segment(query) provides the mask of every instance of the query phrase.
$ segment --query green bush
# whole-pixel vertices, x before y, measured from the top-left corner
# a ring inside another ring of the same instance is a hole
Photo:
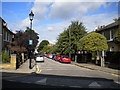
[[[9,54],[7,52],[3,51],[2,54],[2,63],[6,63],[10,62]]]

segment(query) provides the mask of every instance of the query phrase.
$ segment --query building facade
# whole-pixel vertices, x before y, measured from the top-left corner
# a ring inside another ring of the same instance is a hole
[[[12,42],[15,34],[7,28],[7,24],[0,16],[0,53],[3,51],[9,52],[7,53],[10,54],[10,51],[7,45],[11,42]]]
[[[118,44],[114,43],[113,39],[114,39],[116,31],[118,30],[119,26],[118,22],[113,22],[115,23],[112,23],[106,26],[98,26],[98,29],[97,27],[96,32],[101,34],[106,37],[108,45],[108,51],[112,52],[113,50],[115,52],[120,51],[120,46]]]

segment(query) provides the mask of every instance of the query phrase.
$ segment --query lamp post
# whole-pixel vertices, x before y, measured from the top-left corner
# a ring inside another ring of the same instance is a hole
[[[32,11],[31,12],[29,15],[29,18],[31,22],[30,23],[30,28],[32,31],[32,22],[34,15]]]
[[[70,46],[69,54],[69,58],[71,58],[71,37],[70,28],[69,30],[69,48]]]
[[[32,31],[32,22],[34,15],[32,11],[31,12],[29,15],[30,23],[30,28]],[[30,59],[29,64],[29,68],[32,69],[31,62],[31,47],[29,53],[30,57],[29,55]],[[29,37],[30,41],[29,39],[29,44],[30,46],[34,43],[33,42]],[[30,37],[31,37],[31,36],[30,35]]]

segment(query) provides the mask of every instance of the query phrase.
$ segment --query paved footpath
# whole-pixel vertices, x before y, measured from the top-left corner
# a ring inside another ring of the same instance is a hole
[[[19,68],[14,70],[12,69],[0,69],[0,72],[6,72],[19,73],[31,73],[35,72],[35,67],[34,67],[31,69],[29,69],[29,59],[23,63]]]
[[[80,67],[87,68],[92,70],[96,70],[104,72],[109,73],[115,76],[120,76],[120,70],[113,69],[105,67],[98,66],[93,64],[81,63],[77,63],[73,62],[71,63]]]

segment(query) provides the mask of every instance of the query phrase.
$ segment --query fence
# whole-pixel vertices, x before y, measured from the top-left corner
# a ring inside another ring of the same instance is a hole
[[[92,55],[89,53],[85,53],[87,54],[73,54],[71,55],[72,61],[75,61],[76,59],[76,62],[81,63],[86,63],[91,61]]]
[[[106,63],[108,67],[116,69],[120,69],[120,52],[106,52],[105,63]]]

